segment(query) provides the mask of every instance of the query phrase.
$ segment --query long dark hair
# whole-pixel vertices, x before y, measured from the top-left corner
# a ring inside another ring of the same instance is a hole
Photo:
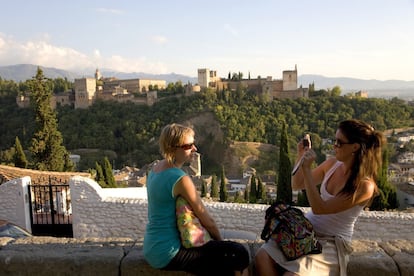
[[[376,181],[379,170],[382,165],[382,149],[385,142],[384,136],[381,132],[377,131],[370,125],[360,120],[355,119],[351,119],[340,122],[338,129],[343,133],[350,143],[357,143],[361,146],[358,151],[354,153],[354,163],[352,167],[350,176],[340,193],[342,193],[348,196],[354,196],[359,187],[359,183],[364,179],[368,178]],[[374,196],[378,192],[376,186]]]

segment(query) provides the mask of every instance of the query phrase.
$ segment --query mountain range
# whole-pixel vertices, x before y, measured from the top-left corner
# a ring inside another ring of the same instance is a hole
[[[306,74],[298,76],[298,86],[307,87],[313,83],[316,89],[330,89],[337,85],[345,92],[368,91],[369,96],[380,97],[389,97],[414,98],[414,81],[392,80],[383,81],[374,79],[370,80],[342,77],[326,77],[321,75]],[[172,82],[181,81],[183,84],[188,83],[196,84],[198,82],[197,77],[193,77],[174,73],[168,74],[151,74],[140,72],[121,72],[108,69],[99,69],[103,77],[115,77],[119,79],[132,79],[136,78],[147,79],[160,79],[164,80],[168,83]],[[4,80],[12,80],[18,82],[27,80],[35,76],[38,65],[26,64],[17,64],[19,65],[0,66],[0,77]],[[94,77],[95,71],[87,72],[75,72],[54,68],[40,66],[45,76],[49,78],[66,78],[72,82],[75,78],[90,77]]]

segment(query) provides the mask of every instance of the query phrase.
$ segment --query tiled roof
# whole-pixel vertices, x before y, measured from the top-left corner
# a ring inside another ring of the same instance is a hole
[[[27,169],[20,168],[11,166],[0,165],[0,184],[4,183],[13,179],[29,176],[33,183],[40,184],[48,184],[50,179],[52,184],[57,183],[68,183],[70,178],[76,175],[92,178],[90,173],[74,172],[60,172],[42,171]]]

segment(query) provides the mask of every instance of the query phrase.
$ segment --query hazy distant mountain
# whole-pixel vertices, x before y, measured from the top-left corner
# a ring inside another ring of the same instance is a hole
[[[19,65],[0,66],[0,77],[5,80],[12,80],[17,82],[32,79],[36,74],[38,66],[29,64],[17,64]],[[59,69],[40,66],[43,71],[43,73],[46,77],[54,79],[59,77],[64,78],[66,77],[67,79],[72,81],[76,78],[80,78],[81,74]]]
[[[166,80],[167,83],[171,82],[175,82],[180,80],[183,84],[190,82],[194,84],[197,83],[197,78],[187,76],[173,73],[169,74],[161,74],[159,75],[143,73],[131,73],[119,72],[107,69],[100,70],[103,77],[115,77],[119,79],[131,79],[135,78],[148,79],[159,79]],[[36,75],[38,65],[24,64],[18,64],[20,65],[0,66],[0,77],[3,79],[17,81],[15,82],[24,81],[30,79]],[[72,81],[76,78],[89,77],[94,77],[95,70],[91,70],[91,72],[83,73],[85,72],[73,72],[60,69],[40,66],[43,72],[46,77],[54,79],[59,77],[64,78],[66,77],[68,80]]]
[[[339,78],[330,78],[319,75],[304,74],[298,77],[298,85],[303,85],[303,87],[308,87],[310,83],[314,83],[316,89],[323,89],[332,88],[335,86],[340,86],[342,90],[374,90],[405,89],[414,89],[414,81],[388,80],[384,81],[376,80],[367,80],[352,78],[341,77]]]
[[[410,98],[414,97],[414,81],[389,80],[385,81],[373,80],[367,80],[343,77],[339,78],[332,78],[319,75],[304,74],[298,77],[298,84],[306,88],[310,84],[314,83],[316,89],[327,89],[335,86],[339,86],[343,92],[356,91],[362,90],[367,91],[370,97],[393,97]],[[195,85],[198,81],[197,78],[173,73],[169,74],[150,74],[139,72],[128,73],[115,71],[110,69],[100,69],[102,76],[107,77],[115,77],[119,79],[131,79],[135,78],[148,79],[159,79],[166,80],[166,83],[180,81],[184,84],[189,82]],[[0,66],[0,78],[7,80],[12,80],[17,82],[31,79],[36,73],[38,65],[24,64],[18,64],[20,65]],[[72,82],[75,78],[90,77],[94,77],[95,70],[93,69],[89,72],[72,72],[60,69],[41,66],[45,76],[49,78],[66,78]]]
[[[391,98],[395,97],[407,100],[414,100],[414,81],[388,80],[384,81],[376,80],[367,80],[352,78],[330,78],[319,75],[314,75],[306,74],[298,77],[298,85],[301,85],[306,88],[313,83],[315,84],[315,89],[331,89],[335,86],[339,86],[344,94],[351,92],[363,91],[367,91],[369,97],[384,98]]]
[[[166,74],[151,74],[139,72],[139,73],[134,72],[132,73],[128,73],[115,71],[108,69],[102,69],[100,71],[103,77],[115,77],[119,79],[132,79],[136,78],[145,79],[152,79],[165,80],[167,83],[180,81],[184,84],[188,83],[189,82],[193,84],[195,84],[198,82],[197,78],[183,75],[174,73]]]

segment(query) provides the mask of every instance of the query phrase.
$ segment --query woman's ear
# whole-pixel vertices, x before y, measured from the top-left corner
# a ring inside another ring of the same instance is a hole
[[[353,146],[353,153],[355,153],[360,150],[361,146],[359,143],[354,143]]]

